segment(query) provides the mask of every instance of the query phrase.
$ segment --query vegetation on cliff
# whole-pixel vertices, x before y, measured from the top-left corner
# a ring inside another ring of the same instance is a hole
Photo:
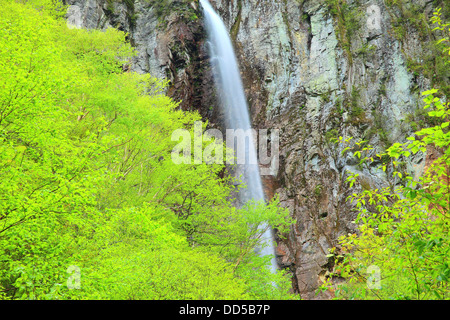
[[[339,245],[331,250],[329,256],[332,262],[333,268],[327,280],[320,289],[333,291],[337,298],[346,299],[450,299],[450,130],[450,102],[435,89],[421,92],[430,124],[434,124],[420,130],[408,138],[406,143],[395,143],[383,153],[372,156],[373,148],[362,141],[353,143],[351,138],[345,139],[340,137],[338,141],[346,146],[344,152],[352,150],[362,166],[377,166],[386,176],[387,186],[379,189],[367,187],[360,193],[355,193],[348,199],[356,205],[358,232],[341,237]],[[437,9],[433,16],[434,30],[440,31],[439,45],[448,65],[449,57],[450,24],[444,23],[441,19],[441,10]],[[424,175],[415,177],[406,167],[407,160],[418,153],[427,154]],[[359,183],[358,174],[351,174],[347,179],[350,187]],[[336,286],[331,284],[333,279],[345,279],[344,283]]]

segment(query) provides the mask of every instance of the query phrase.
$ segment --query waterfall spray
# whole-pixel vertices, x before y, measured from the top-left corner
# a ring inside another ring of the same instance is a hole
[[[210,57],[215,82],[224,114],[225,125],[227,129],[241,129],[245,131],[251,129],[251,123],[247,103],[237,62],[228,32],[222,20],[207,0],[200,0],[200,3],[204,10],[205,24],[208,34]],[[246,164],[237,171],[242,170],[242,180],[247,185],[247,189],[239,191],[238,197],[241,203],[244,204],[252,199],[257,201],[264,200],[264,194],[258,165],[255,145],[253,139],[248,139],[248,143],[246,143]],[[258,249],[261,255],[273,255],[271,262],[271,270],[274,274],[277,269],[274,249],[272,231],[268,227],[261,240],[265,245],[262,249]],[[263,224],[262,229],[268,226]]]

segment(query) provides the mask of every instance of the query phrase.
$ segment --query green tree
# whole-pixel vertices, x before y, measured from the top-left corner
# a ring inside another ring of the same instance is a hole
[[[163,93],[166,83],[149,76],[122,71],[134,53],[123,33],[111,28],[105,31],[68,29],[64,18],[64,8],[52,0],[12,1],[0,0],[0,35],[2,42],[0,49],[0,298],[11,299],[254,299],[265,297],[291,298],[287,291],[289,280],[283,273],[272,275],[252,249],[258,242],[260,230],[253,228],[267,221],[283,230],[290,222],[287,210],[280,209],[276,199],[267,205],[260,204],[237,210],[232,205],[233,186],[227,176],[219,177],[225,166],[219,164],[176,164],[171,161],[171,153],[176,143],[169,138],[175,129],[188,129],[193,136],[194,122],[200,120],[199,114],[179,110],[178,105]],[[66,285],[71,265],[81,269],[81,289],[71,289]]]

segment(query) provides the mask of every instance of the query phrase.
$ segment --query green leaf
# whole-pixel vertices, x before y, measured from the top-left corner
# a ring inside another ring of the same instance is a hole
[[[430,89],[432,90],[425,91],[420,94],[423,95],[428,95],[433,94],[439,91],[436,89]]]

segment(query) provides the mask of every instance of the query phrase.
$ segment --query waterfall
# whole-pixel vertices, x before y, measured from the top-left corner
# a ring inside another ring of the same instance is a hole
[[[247,103],[237,62],[228,32],[222,20],[207,0],[200,0],[200,3],[204,10],[205,24],[208,34],[210,57],[216,87],[224,116],[225,124],[226,129],[238,130],[236,129],[251,130],[251,124]],[[248,188],[238,192],[238,198],[242,205],[252,199],[257,201],[261,200],[265,200],[257,159],[255,144],[253,139],[248,139],[245,145],[245,166],[237,166],[237,172],[242,173],[242,179]],[[263,248],[256,248],[260,255],[273,255],[271,262],[271,270],[274,274],[277,269],[277,264],[275,258],[275,252],[271,228],[267,229],[263,236],[262,242],[266,244]],[[266,228],[267,224],[260,227]]]

